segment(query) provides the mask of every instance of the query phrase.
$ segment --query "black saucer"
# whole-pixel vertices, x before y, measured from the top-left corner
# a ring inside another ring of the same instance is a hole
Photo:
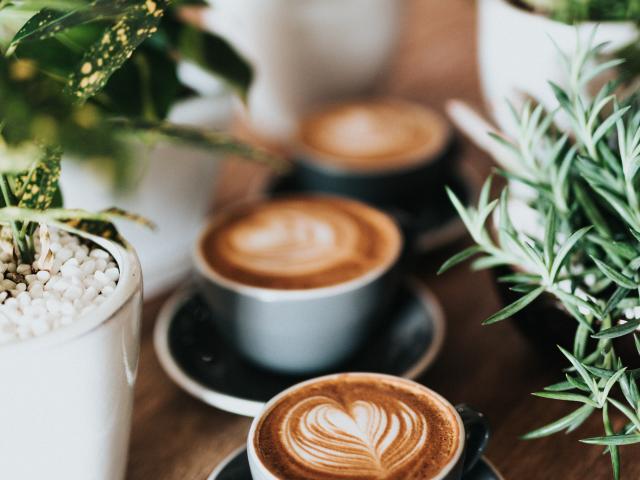
[[[246,449],[244,447],[230,454],[210,475],[208,480],[251,480],[251,477]],[[474,468],[474,469],[463,477],[463,480],[505,480],[497,470],[487,459],[483,457]]]
[[[478,184],[477,175],[470,167],[463,167],[460,171],[443,180],[440,188],[417,192],[396,204],[375,205],[394,217],[402,229],[411,253],[423,253],[435,250],[455,241],[465,235],[466,231],[446,193],[445,186],[451,188],[458,196],[464,205],[470,204],[475,197]],[[267,189],[269,194],[278,194],[299,193],[304,191],[295,181],[293,175],[284,175],[274,179]]]
[[[211,311],[200,296],[193,290],[187,289],[176,294],[165,304],[156,323],[154,337],[156,352],[163,367],[170,377],[181,387],[196,397],[217,408],[242,415],[253,416],[258,414],[266,401],[283,390],[310,377],[290,376],[266,371],[246,361],[224,342],[216,330]],[[442,344],[444,333],[444,318],[438,302],[428,289],[416,281],[410,281],[398,292],[389,313],[362,349],[349,361],[334,371],[361,371],[385,373],[415,379],[433,362]]]

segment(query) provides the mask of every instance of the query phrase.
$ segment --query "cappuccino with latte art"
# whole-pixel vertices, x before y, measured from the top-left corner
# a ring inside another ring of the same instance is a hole
[[[214,320],[230,344],[251,361],[269,369],[295,374],[325,371],[351,356],[368,337],[377,320],[376,316],[393,297],[397,283],[395,266],[402,250],[402,236],[394,221],[385,213],[357,201],[338,197],[314,195],[298,195],[259,201],[230,209],[215,216],[202,232],[198,242],[195,261],[202,293],[214,313]]]
[[[361,203],[341,198],[314,196],[300,196],[277,199],[240,208],[218,219],[201,241],[208,262],[214,271],[226,279],[250,286],[279,289],[312,289],[344,283],[385,267],[394,261],[400,249],[401,239],[397,227],[388,216]]]
[[[352,373],[324,377],[301,384],[283,393],[270,402],[259,419],[254,421],[249,438],[249,456],[252,466],[252,473],[256,479],[288,479],[326,480],[345,479],[397,480],[455,478],[446,476],[458,466],[464,445],[464,426],[454,407],[436,393],[414,382],[386,375]]]

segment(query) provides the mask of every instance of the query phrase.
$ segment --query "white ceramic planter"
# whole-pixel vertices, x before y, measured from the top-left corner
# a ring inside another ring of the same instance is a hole
[[[120,279],[111,298],[88,315],[68,326],[36,338],[0,346],[0,478],[20,480],[119,480],[124,479],[131,422],[133,391],[137,369],[142,296],[142,281],[139,263],[134,253],[110,242],[92,237],[87,237],[111,253],[120,268]]]
[[[562,86],[566,85],[567,73],[552,39],[562,51],[570,55],[575,52],[578,35],[585,43],[597,26],[594,43],[610,42],[606,52],[612,52],[636,39],[639,33],[633,23],[617,22],[607,22],[603,23],[585,22],[576,27],[552,20],[544,16],[532,13],[517,7],[505,0],[478,0],[478,54],[481,84],[487,106],[493,118],[503,131],[513,135],[515,124],[507,103],[507,98],[518,106],[528,95],[549,108],[557,104],[548,83],[548,79]]]
[[[209,30],[226,38],[254,66],[255,78],[249,96],[248,120],[259,134],[276,139],[287,139],[295,130],[299,116],[314,105],[342,97],[365,94],[372,88],[387,65],[395,45],[405,2],[396,0],[208,0],[212,7],[206,10],[202,22]]]
[[[138,164],[141,180],[133,191],[116,195],[107,179],[97,174],[91,165],[68,160],[64,161],[61,183],[66,205],[94,210],[117,206],[143,215],[153,221],[158,227],[154,232],[128,222],[119,222],[118,226],[124,237],[130,241],[138,253],[145,277],[145,296],[151,297],[165,290],[181,279],[191,267],[191,249],[201,225],[201,220],[209,212],[220,154],[178,143],[163,141],[151,148],[140,146]],[[230,120],[231,112],[231,98],[227,93],[215,96],[195,98],[177,104],[170,113],[169,120],[175,123],[213,129],[224,129]]]

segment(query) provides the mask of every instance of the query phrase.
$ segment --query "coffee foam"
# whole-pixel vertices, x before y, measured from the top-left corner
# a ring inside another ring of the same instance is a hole
[[[273,474],[280,478],[331,479],[339,478],[376,479],[432,479],[451,461],[458,449],[460,433],[456,417],[451,408],[425,389],[409,386],[400,380],[380,379],[365,375],[350,374],[346,376],[336,376],[304,386],[281,399],[270,409],[257,426],[254,446],[260,459]]]
[[[450,130],[447,123],[441,115],[420,105],[398,100],[374,100],[341,104],[317,112],[309,116],[302,122],[299,133],[301,155],[307,160],[326,165],[356,171],[382,171],[409,167],[432,160],[445,149],[450,137]]]
[[[302,289],[322,287],[349,281],[392,262],[399,252],[401,240],[397,227],[385,214],[358,202],[338,198],[314,196],[297,196],[267,201],[242,208],[223,216],[203,239],[203,247],[207,261],[215,272],[226,278],[251,286],[285,289]]]

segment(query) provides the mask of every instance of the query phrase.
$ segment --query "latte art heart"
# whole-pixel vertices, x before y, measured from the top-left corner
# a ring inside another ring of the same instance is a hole
[[[353,476],[383,478],[399,470],[413,461],[415,456],[422,450],[428,431],[426,419],[401,401],[389,399],[382,403],[365,400],[358,400],[345,407],[328,397],[312,397],[299,403],[284,419],[282,431],[282,444],[292,458],[321,474],[338,475],[347,471]]]

